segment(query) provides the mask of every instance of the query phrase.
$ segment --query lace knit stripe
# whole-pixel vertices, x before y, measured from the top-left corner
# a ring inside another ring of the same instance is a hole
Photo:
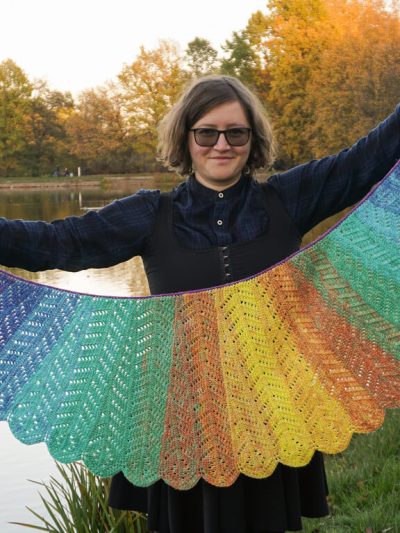
[[[62,462],[82,460],[97,475],[108,476],[120,471],[135,485],[147,486],[161,478],[177,489],[189,489],[202,477],[215,486],[230,486],[240,473],[257,478],[269,476],[280,462],[293,467],[307,464],[316,450],[334,454],[346,449],[353,433],[367,433],[383,424],[385,408],[400,407],[399,312],[400,259],[398,250],[400,229],[399,165],[337,226],[316,242],[274,267],[248,279],[213,289],[141,298],[92,296],[39,285],[0,271],[0,419],[7,420],[16,438],[28,444],[45,441],[52,456]]]

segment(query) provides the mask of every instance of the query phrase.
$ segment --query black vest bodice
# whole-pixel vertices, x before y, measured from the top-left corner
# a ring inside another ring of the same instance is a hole
[[[268,215],[268,223],[262,234],[254,240],[225,246],[216,246],[199,250],[185,248],[179,243],[173,228],[173,212],[172,197],[170,193],[161,195],[159,212],[153,233],[142,256],[144,265],[150,288],[152,294],[172,293],[211,287],[239,280],[255,274],[275,264],[299,249],[301,239],[297,231],[273,187],[264,182],[261,186],[264,202]]]

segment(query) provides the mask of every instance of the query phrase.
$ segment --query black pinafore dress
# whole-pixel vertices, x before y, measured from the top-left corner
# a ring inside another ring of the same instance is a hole
[[[108,504],[114,508],[139,511],[148,514],[148,529],[163,533],[264,533],[289,530],[296,531],[301,530],[301,516],[319,517],[328,515],[326,479],[322,455],[317,451],[308,465],[299,469],[279,464],[272,475],[263,479],[253,479],[241,474],[231,487],[214,487],[202,479],[192,489],[181,491],[174,489],[161,480],[146,489],[134,486],[120,473],[113,477]],[[261,187],[269,221],[265,230],[258,238],[247,242],[198,250],[187,249],[178,242],[173,229],[172,197],[170,193],[161,195],[160,206],[153,234],[143,255],[144,265],[152,294],[161,294],[212,287],[253,275],[275,264],[299,249],[301,239],[298,233],[273,187],[264,182]]]

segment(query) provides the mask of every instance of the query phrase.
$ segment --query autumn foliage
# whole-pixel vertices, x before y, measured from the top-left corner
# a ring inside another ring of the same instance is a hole
[[[70,93],[50,90],[45,82],[33,81],[10,59],[0,64],[0,176],[48,174],[56,168],[80,166],[85,173],[116,173],[160,170],[160,166],[156,159],[157,125],[164,114],[176,100],[186,82],[194,76],[217,72],[238,76],[258,93],[271,118],[280,148],[277,164],[281,168],[338,151],[365,134],[394,109],[400,98],[400,15],[396,2],[388,3],[381,0],[268,0],[264,12],[258,11],[251,16],[246,27],[233,33],[232,37],[221,46],[220,56],[207,40],[197,37],[182,51],[172,41],[161,41],[153,51],[142,48],[132,63],[124,65],[117,79],[101,87],[84,91],[74,100]]]

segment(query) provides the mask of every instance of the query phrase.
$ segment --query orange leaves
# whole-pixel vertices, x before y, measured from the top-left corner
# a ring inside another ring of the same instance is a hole
[[[282,155],[289,165],[331,153],[351,144],[391,112],[400,97],[399,77],[400,73],[400,24],[398,12],[387,10],[383,1],[339,0],[293,0],[289,1],[271,0],[269,4],[270,12],[264,45],[268,50],[268,67],[271,80],[271,88],[267,97],[282,147]]]

